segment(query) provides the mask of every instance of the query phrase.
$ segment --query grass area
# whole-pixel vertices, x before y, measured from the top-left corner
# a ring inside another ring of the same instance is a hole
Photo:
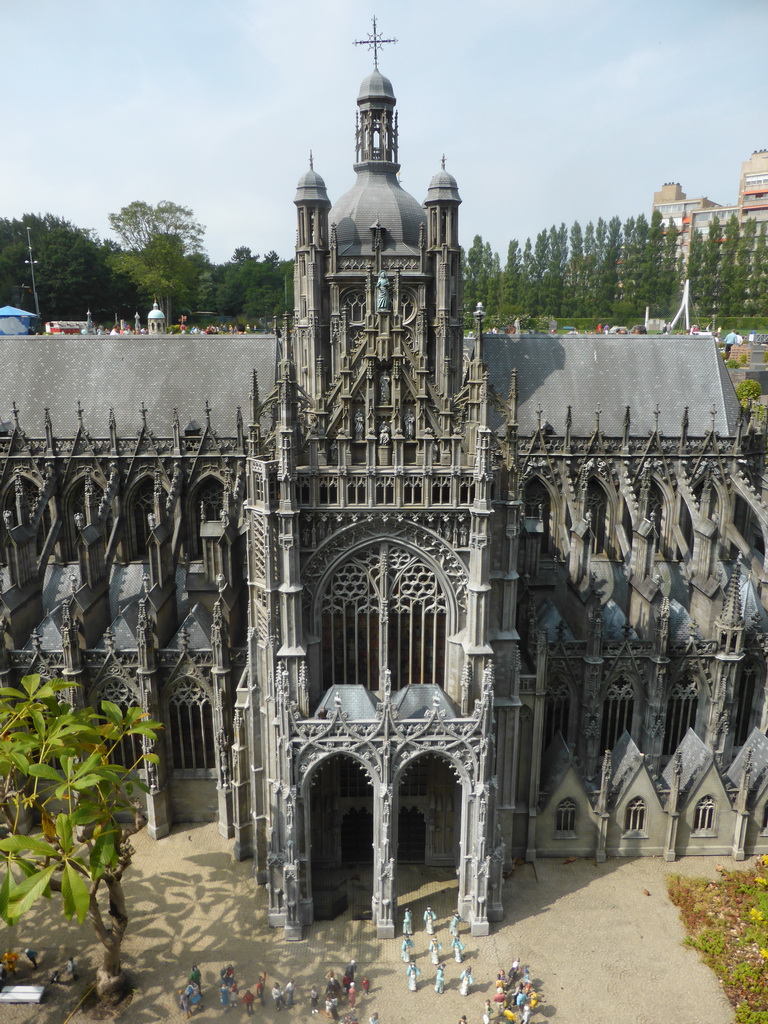
[[[721,879],[717,882],[674,875],[668,881],[670,899],[679,909],[688,934],[687,943],[700,952],[704,960],[720,979],[726,994],[734,1006],[738,1024],[768,1024],[768,857],[758,857],[751,868],[741,871],[728,871],[719,868]]]

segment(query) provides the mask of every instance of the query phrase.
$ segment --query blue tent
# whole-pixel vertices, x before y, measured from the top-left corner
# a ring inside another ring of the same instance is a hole
[[[36,318],[36,314],[25,311],[8,305],[0,308],[0,336],[15,335],[26,335],[29,330],[31,320]]]

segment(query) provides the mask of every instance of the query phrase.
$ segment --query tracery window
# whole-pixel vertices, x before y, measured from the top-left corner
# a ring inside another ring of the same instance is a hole
[[[601,743],[600,750],[612,749],[619,738],[625,730],[631,733],[634,710],[634,690],[630,681],[625,678],[616,679],[606,693],[602,706]]]
[[[608,497],[602,486],[593,479],[588,485],[586,503],[586,511],[590,518],[590,527],[593,539],[593,554],[610,554],[610,525],[608,521]]]
[[[698,703],[698,690],[694,681],[690,677],[677,682],[670,692],[667,702],[662,755],[672,755],[689,729],[695,727]]]
[[[545,699],[542,752],[546,751],[559,730],[563,737],[567,743],[569,737],[570,693],[566,683],[561,682],[548,692]]]
[[[535,479],[527,484],[524,494],[524,512],[525,518],[539,521],[542,525],[541,546],[542,553],[551,553],[552,547],[551,524],[551,497],[549,491],[540,480]]]
[[[716,811],[716,804],[714,799],[711,795],[707,795],[698,802],[695,808],[693,830],[694,833],[715,835]]]
[[[36,511],[36,507],[40,499],[40,488],[29,478],[21,476],[21,486],[29,513],[31,519]],[[51,524],[51,513],[47,503],[40,522],[36,539],[36,553],[41,555]],[[6,492],[3,510],[12,512],[12,525],[19,525],[16,500],[15,483],[10,486]],[[0,523],[4,532],[5,528],[0,518]]]
[[[118,678],[108,678],[99,689],[96,702],[100,710],[102,700],[110,701],[119,707],[123,714],[130,708],[139,706],[137,696],[125,682]],[[124,738],[113,753],[112,762],[130,768],[138,762],[142,754],[141,736],[130,736]]]
[[[625,834],[637,834],[644,835],[646,826],[646,806],[645,802],[642,798],[638,797],[630,801],[626,808],[625,819],[625,826],[624,830]]]
[[[742,746],[746,741],[752,728],[754,706],[757,686],[757,667],[753,662],[744,667],[737,685],[737,690],[735,696],[734,721],[735,726],[734,737],[735,746]]]
[[[568,798],[561,801],[556,810],[555,831],[560,835],[566,834],[571,835],[575,834],[576,830],[576,805],[574,799]]]
[[[344,298],[343,307],[347,314],[347,320],[350,325],[360,325],[365,323],[366,303],[365,292],[361,290],[347,293]]]
[[[215,750],[212,707],[207,695],[202,687],[192,679],[183,679],[174,689],[168,700],[169,730],[171,738],[173,768],[184,770],[211,769],[215,768]]]
[[[653,481],[650,485],[648,495],[648,507],[647,518],[653,525],[656,531],[658,538],[658,550],[663,553],[664,541],[664,504],[663,497],[659,488]]]
[[[207,522],[218,522],[224,505],[224,487],[221,481],[214,477],[205,477],[194,493],[192,504],[192,514],[188,532],[189,542],[189,556],[193,559],[198,559],[202,557],[202,548],[200,536],[200,524]]]
[[[322,628],[324,685],[355,684],[378,690],[380,683],[380,670],[390,669],[392,688],[398,689],[408,685],[424,683],[443,684],[445,659],[447,606],[443,592],[433,572],[420,558],[400,548],[383,543],[348,560],[333,574],[323,598]]]
[[[148,543],[151,532],[148,521],[148,517],[154,510],[154,480],[147,477],[137,488],[134,492],[132,503],[132,509],[133,541],[131,555],[131,559],[135,561],[146,559],[148,555]]]

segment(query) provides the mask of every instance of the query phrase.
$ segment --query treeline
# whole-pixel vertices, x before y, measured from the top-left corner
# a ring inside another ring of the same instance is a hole
[[[293,309],[293,260],[283,260],[272,250],[262,257],[245,246],[237,247],[228,263],[212,264],[202,247],[203,228],[193,220],[192,211],[168,202],[153,207],[135,202],[109,218],[120,241],[99,238],[92,230],[81,228],[53,214],[25,215],[19,219],[0,218],[0,306],[9,304],[35,313],[32,272],[43,324],[47,320],[85,320],[89,309],[94,323],[108,325],[124,320],[132,324],[137,310],[143,323],[156,297],[171,325],[185,315],[190,322],[215,322],[218,316],[250,322],[254,327],[271,326],[272,318]],[[29,261],[29,239],[32,247],[33,267]]]
[[[564,224],[539,233],[534,242],[510,241],[505,266],[481,236],[476,236],[470,249],[464,254],[465,306],[469,318],[478,301],[482,301],[488,315],[487,326],[501,326],[517,317],[594,318],[622,324],[642,320],[647,306],[651,316],[669,320],[678,308],[686,270],[678,250],[678,231],[656,211],[649,222],[643,213],[622,223],[618,217],[587,224],[584,230],[577,221],[568,230]],[[695,313],[704,323],[730,316],[768,314],[768,266],[766,262],[766,233],[753,222],[747,222],[741,235],[735,215],[724,226],[714,217],[706,237],[694,231],[687,270]]]

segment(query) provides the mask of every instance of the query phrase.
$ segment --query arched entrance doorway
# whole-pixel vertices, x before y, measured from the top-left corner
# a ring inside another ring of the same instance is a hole
[[[400,777],[398,788],[398,860],[403,863],[418,863],[426,865],[456,866],[459,853],[461,826],[461,788],[455,772],[446,758],[430,753],[418,757],[410,762]]]
[[[368,867],[373,861],[373,785],[361,762],[342,754],[331,757],[318,768],[311,780],[309,808],[310,814],[310,844],[311,872],[314,915],[315,919],[330,919],[343,912],[348,904],[347,881],[349,873],[341,868]]]

